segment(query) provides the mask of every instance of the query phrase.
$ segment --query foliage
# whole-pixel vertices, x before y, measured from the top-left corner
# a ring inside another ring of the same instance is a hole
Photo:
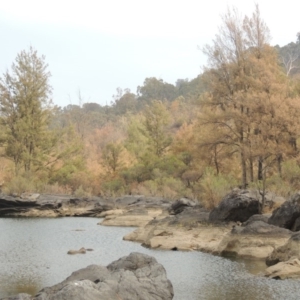
[[[144,127],[144,131],[142,132],[147,139],[148,146],[148,150],[152,153],[159,157],[161,157],[165,152],[167,147],[171,144],[172,140],[170,136],[168,135],[167,131],[167,127],[169,120],[169,114],[166,108],[162,102],[154,100],[150,105],[146,107],[145,114]]]
[[[226,176],[221,174],[215,174],[212,168],[208,167],[205,171],[203,176],[200,182],[200,187],[201,195],[200,193],[201,201],[207,208],[211,209],[217,206],[223,197],[233,188],[237,186],[237,181],[233,176],[229,175]]]
[[[211,45],[205,47],[204,51],[208,57],[208,63],[202,74],[193,79],[178,79],[174,85],[154,77],[146,78],[142,86],[138,87],[136,94],[127,89],[118,88],[109,106],[95,103],[85,103],[79,91],[77,105],[71,104],[63,108],[51,106],[51,88],[49,84],[49,73],[43,57],[39,57],[32,48],[19,54],[10,72],[4,74],[0,82],[0,180],[4,179],[4,186],[9,193],[20,193],[24,191],[57,192],[73,193],[78,196],[101,195],[114,196],[130,193],[136,193],[175,199],[183,196],[199,200],[209,208],[214,207],[229,190],[237,185],[258,189],[264,193],[268,190],[286,196],[300,188],[299,138],[300,86],[298,79],[299,40],[282,47],[270,47],[269,42],[269,31],[256,5],[253,15],[244,17],[235,9],[229,9],[222,18],[222,25]]]
[[[44,56],[39,57],[36,50],[30,47],[29,51],[22,51],[17,55],[15,63],[12,63],[11,72],[7,71],[0,80],[0,120],[4,130],[4,134],[1,141],[5,150],[3,154],[14,162],[16,175],[23,168],[26,172],[34,168],[42,165],[52,148],[52,143],[56,141],[49,130],[49,126],[52,114],[51,105],[51,87],[49,83],[50,74],[47,70],[47,66]]]

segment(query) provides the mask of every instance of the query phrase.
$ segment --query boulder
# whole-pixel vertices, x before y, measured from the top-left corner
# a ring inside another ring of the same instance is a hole
[[[270,225],[263,221],[258,221],[252,220],[252,222],[245,222],[248,224],[241,226],[234,225],[230,233],[229,233],[221,240],[216,253],[225,256],[232,256],[256,259],[265,259],[273,252],[274,248],[280,247],[286,243],[292,234],[289,230]]]
[[[297,232],[292,234],[288,241],[283,245],[282,246],[277,248],[268,256],[266,260],[266,264],[269,266],[276,264],[279,262],[282,262],[290,260],[292,258],[296,258],[300,259],[300,232]]]
[[[62,300],[66,299],[79,300],[94,300],[98,299],[109,300],[133,300],[135,299],[164,300],[172,299],[174,294],[171,282],[167,279],[164,267],[156,261],[156,259],[147,255],[138,253],[131,253],[130,255],[122,258],[110,264],[106,267],[96,265],[92,265],[72,273],[72,275],[62,282],[54,286],[42,289],[35,297],[34,300]]]
[[[291,230],[295,232],[300,230],[300,217],[298,217],[295,221],[293,225]]]
[[[285,228],[292,230],[294,230],[298,229],[299,223],[300,222],[296,220],[300,217],[300,192],[299,192],[294,195],[288,200],[283,203],[280,207],[273,211],[272,215],[269,219],[268,223],[277,226]]]
[[[253,196],[246,190],[234,190],[223,198],[218,206],[212,210],[209,216],[209,221],[214,223],[231,222],[244,222],[248,220],[251,216],[259,213],[260,207],[260,203],[258,199]]]
[[[300,262],[297,258],[293,258],[287,261],[278,263],[266,269],[264,275],[267,277],[275,279],[290,279],[299,278],[300,276]]]
[[[265,215],[257,214],[258,215],[254,215],[250,217],[247,221],[242,224],[244,227],[251,223],[256,221],[260,221],[265,223],[269,223],[268,222],[270,216],[269,215]]]
[[[171,205],[168,210],[170,215],[176,215],[182,212],[183,212],[184,209],[188,207],[193,207],[197,205],[198,204],[194,201],[186,198],[182,198],[178,200],[177,200],[171,204]]]

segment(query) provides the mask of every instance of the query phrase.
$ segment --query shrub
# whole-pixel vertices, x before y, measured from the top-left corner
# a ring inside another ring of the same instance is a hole
[[[212,168],[206,168],[203,176],[200,181],[200,185],[199,190],[201,193],[201,199],[203,204],[206,208],[211,209],[217,206],[221,200],[231,189],[237,185],[236,179],[233,176],[229,175],[226,176],[222,174],[215,174]]]
[[[37,192],[36,185],[33,178],[30,173],[26,173],[12,178],[8,181],[7,180],[3,188],[3,192],[9,195],[16,195],[20,196],[22,193],[27,192]]]

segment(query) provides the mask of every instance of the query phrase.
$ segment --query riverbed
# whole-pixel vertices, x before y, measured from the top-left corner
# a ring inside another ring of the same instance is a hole
[[[265,267],[263,262],[247,261],[236,261],[199,252],[162,251],[147,249],[136,243],[123,241],[122,237],[133,230],[133,228],[119,227],[108,227],[96,225],[100,220],[96,218],[69,218],[0,218],[0,298],[23,292],[34,295],[45,286],[50,286],[63,280],[73,272],[88,265],[93,264],[107,265],[113,261],[132,252],[141,252],[153,256],[165,267],[167,274],[173,285],[175,294],[174,300],[196,300],[200,299],[211,300],[227,299],[234,300],[241,299],[245,300],[262,299],[300,299],[300,281],[294,280],[277,281],[257,275]],[[68,250],[82,247],[95,249],[84,254],[72,255],[67,254]]]

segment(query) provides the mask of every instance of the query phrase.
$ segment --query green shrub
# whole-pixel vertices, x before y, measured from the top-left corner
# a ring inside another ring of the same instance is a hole
[[[35,192],[37,192],[35,181],[30,174],[26,173],[27,174],[20,175],[12,178],[10,181],[6,182],[3,188],[3,192],[9,195],[16,195],[20,196],[22,193],[26,192],[30,193]]]
[[[216,174],[211,167],[206,168],[203,176],[200,181],[199,192],[201,192],[201,199],[204,206],[211,209],[217,206],[221,200],[231,189],[237,185],[237,181],[234,177],[230,175]]]
[[[122,180],[118,178],[114,179],[110,179],[112,180],[106,182],[102,182],[101,187],[102,187],[102,191],[105,195],[110,196],[119,196],[124,194],[126,190],[126,189]]]
[[[91,195],[91,193],[83,189],[83,188],[81,185],[75,190],[74,195],[74,196],[82,198],[86,197],[90,197]]]

